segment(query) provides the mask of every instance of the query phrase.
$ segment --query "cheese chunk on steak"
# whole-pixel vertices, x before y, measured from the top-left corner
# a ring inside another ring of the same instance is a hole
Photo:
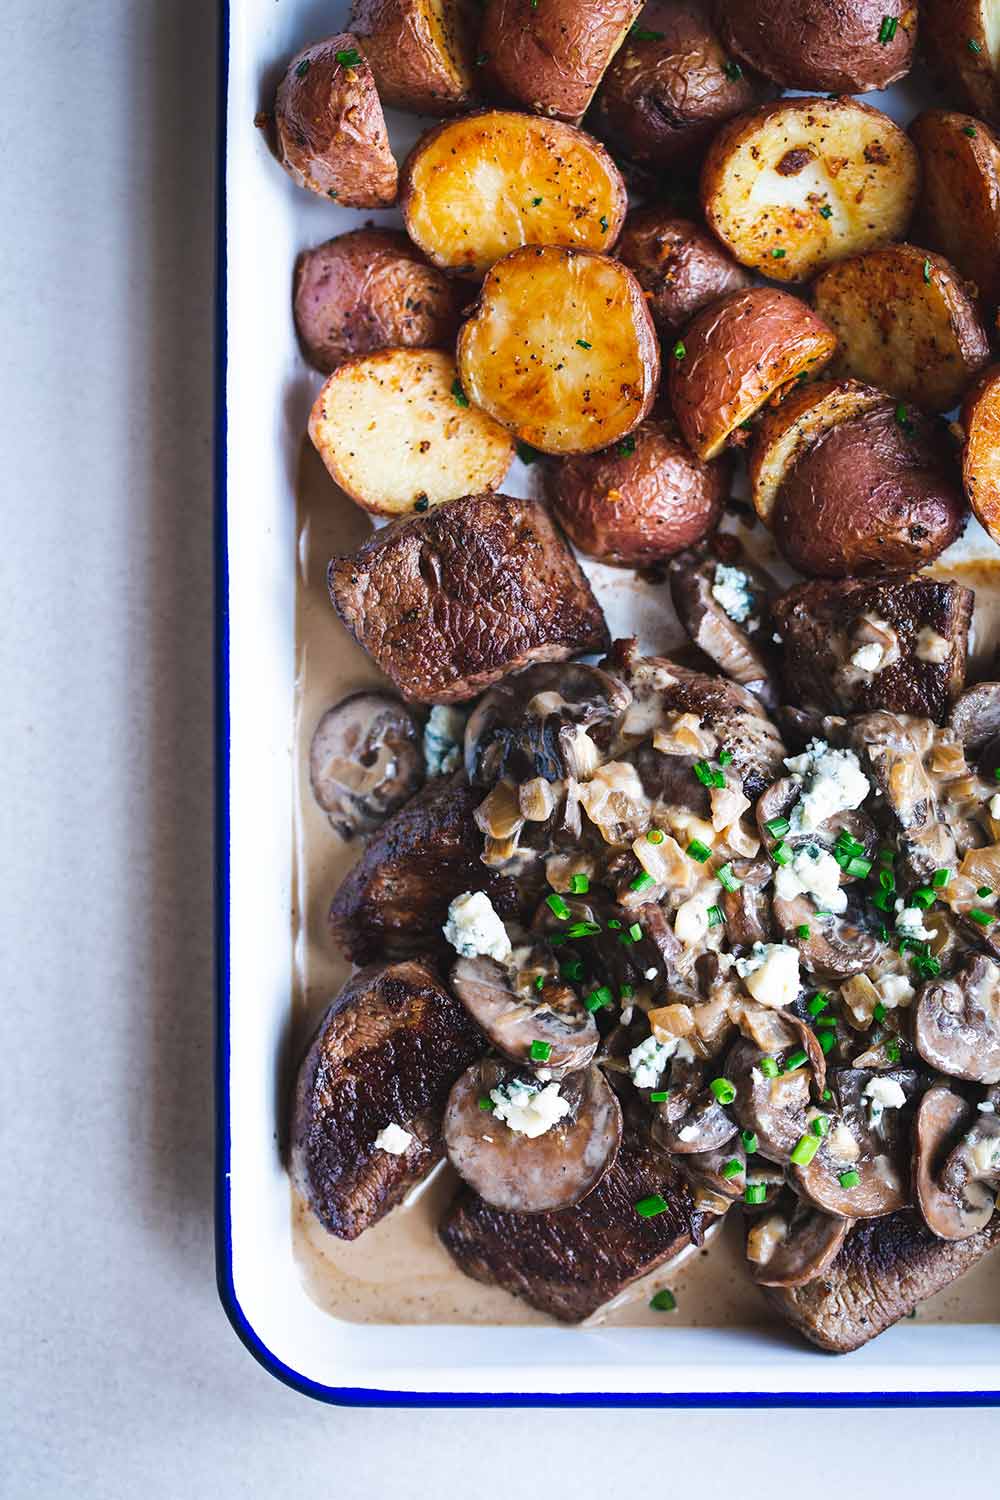
[[[462,1188],[444,1216],[440,1237],[462,1271],[477,1280],[500,1286],[556,1319],[574,1323],[584,1320],[634,1282],[702,1238],[703,1215],[695,1212],[689,1186],[675,1164],[632,1131],[627,1130],[615,1163],[597,1187],[578,1206],[555,1212],[522,1215],[492,1208],[469,1188]],[[657,1193],[667,1201],[667,1211],[645,1219],[636,1212],[636,1203]]]
[[[293,1096],[290,1144],[290,1170],[293,1182],[327,1230],[349,1241],[383,1217],[443,1155],[442,1120],[449,1093],[456,1079],[484,1052],[487,1041],[461,1004],[444,988],[433,969],[424,962],[413,961],[361,970],[351,978],[324,1015],[299,1070]],[[412,1137],[400,1153],[375,1144],[387,1126],[397,1126]]]
[[[445,703],[470,699],[507,673],[535,662],[564,660],[576,654],[604,650],[610,642],[604,616],[580,567],[546,510],[536,501],[487,492],[446,502],[418,517],[383,528],[355,553],[331,559],[327,581],[333,605],[350,633],[410,701]]]
[[[957,1242],[936,1238],[913,1210],[906,1210],[882,1218],[860,1221],[850,1232],[835,1260],[822,1275],[800,1287],[763,1289],[768,1301],[800,1333],[824,1350],[841,1353],[857,1349],[911,1312],[917,1303],[941,1291],[991,1251],[1000,1248],[1000,1214],[996,1214],[986,1228],[971,1237]]]

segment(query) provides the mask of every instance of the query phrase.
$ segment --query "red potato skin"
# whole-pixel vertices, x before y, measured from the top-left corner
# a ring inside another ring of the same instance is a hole
[[[356,66],[346,66],[336,60],[337,52],[362,52],[357,37],[344,32],[307,47],[291,61],[278,87],[275,104],[275,128],[278,159],[299,186],[353,208],[380,208],[396,202],[398,173],[371,70],[363,55]]]
[[[641,0],[546,0],[545,4],[527,0],[488,0],[480,33],[479,54],[487,59],[481,68],[489,93],[533,111],[574,123],[581,121],[605,70],[643,6]]]
[[[727,47],[741,60],[784,88],[856,93],[885,88],[910,72],[917,35],[917,7],[913,0],[716,0],[715,10],[720,33]],[[893,38],[884,43],[878,39],[886,18],[898,21]]]
[[[804,370],[817,375],[836,351],[836,338],[827,325],[796,297],[773,288],[752,287],[731,293],[700,310],[684,333],[682,343],[667,355],[670,404],[685,441],[702,459],[714,456],[738,423],[752,415],[773,393]]]
[[[724,462],[705,463],[694,457],[678,437],[672,423],[650,419],[633,433],[634,450],[629,452],[630,442],[613,446],[595,454],[572,456],[550,467],[546,476],[547,497],[559,522],[580,551],[602,562],[637,567],[671,557],[698,542],[717,526],[728,487],[728,465]]]
[[[703,152],[721,124],[769,98],[773,91],[762,79],[744,71],[734,77],[729,54],[713,28],[708,0],[654,0],[644,8],[638,28],[660,34],[647,40],[629,36],[608,69],[596,95],[588,124],[633,162],[650,168],[669,167],[690,176],[697,172]]]
[[[471,89],[456,86],[456,80],[442,67],[433,36],[429,36],[419,6],[411,6],[398,0],[354,0],[351,22],[362,42],[376,80],[379,96],[385,106],[428,115],[451,115],[469,107],[473,98]],[[447,7],[452,46],[469,70],[474,53],[474,27],[479,18],[475,0],[458,0]]]
[[[675,217],[661,207],[645,207],[629,214],[614,254],[632,270],[644,291],[656,326],[662,335],[675,335],[701,308],[725,294],[751,285],[751,276],[733,260],[715,239],[691,220]]]
[[[403,232],[387,229],[360,229],[343,234],[299,255],[294,271],[293,308],[296,327],[305,358],[316,368],[327,375],[348,359],[392,347],[447,348],[453,344],[468,291],[429,264]]]
[[[911,407],[906,408],[906,430],[899,420],[897,403],[888,397],[881,407],[840,423],[822,436],[798,461],[780,488],[774,512],[774,534],[781,552],[792,565],[807,576],[837,578],[917,569],[932,561],[961,534],[967,513],[948,439],[944,431]]]

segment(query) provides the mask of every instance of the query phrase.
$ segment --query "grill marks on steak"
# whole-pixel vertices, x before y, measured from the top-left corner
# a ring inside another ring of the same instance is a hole
[[[418,517],[382,529],[355,553],[331,559],[327,582],[333,604],[347,629],[409,700],[444,703],[469,699],[506,674],[534,662],[564,660],[575,654],[608,648],[608,629],[591,587],[550,516],[537,501],[489,493],[449,501]]]
[[[922,578],[891,578],[873,582],[847,580],[807,582],[788,591],[773,605],[773,619],[783,643],[783,671],[787,701],[803,708],[839,713],[879,710],[923,716],[942,723],[964,683],[968,637],[974,600],[973,592],[959,585]],[[853,654],[874,637],[865,630],[865,618],[885,622],[894,635],[898,656],[878,671],[863,671],[851,663]],[[943,662],[922,659],[918,651],[922,631],[934,632],[954,648]]]
[[[427,963],[413,961],[358,971],[328,1008],[299,1070],[293,1097],[290,1167],[293,1182],[325,1227],[339,1237],[351,1241],[386,1214],[443,1155],[442,1118],[454,1080],[486,1049],[485,1038]],[[392,1121],[415,1136],[404,1154],[396,1155],[374,1147],[375,1136]]]
[[[464,1273],[485,1283],[498,1285],[549,1315],[566,1322],[581,1322],[636,1280],[667,1262],[702,1236],[703,1216],[695,1211],[688,1183],[674,1162],[644,1141],[634,1129],[627,1129],[616,1162],[598,1186],[578,1206],[552,1213],[516,1214],[493,1209],[468,1188],[461,1189],[446,1214],[440,1230],[441,1239]],[[641,1198],[658,1193],[668,1202],[667,1212],[644,1220],[634,1207]]]
[[[461,776],[445,781],[435,780],[408,802],[371,837],[362,856],[333,896],[328,919],[335,943],[353,962],[361,964],[383,957],[444,950],[443,930],[451,900],[469,889],[485,891],[502,917],[518,916],[523,899],[514,880],[487,868],[482,862],[483,836],[473,820],[473,811],[482,798]]]
[[[944,1289],[992,1250],[1000,1248],[1000,1214],[996,1214],[986,1228],[970,1238],[956,1242],[937,1239],[912,1210],[904,1211],[883,1218],[860,1221],[850,1232],[835,1260],[824,1274],[800,1287],[764,1289],[768,1301],[791,1325],[821,1349],[841,1353],[857,1349],[911,1312],[917,1303]]]

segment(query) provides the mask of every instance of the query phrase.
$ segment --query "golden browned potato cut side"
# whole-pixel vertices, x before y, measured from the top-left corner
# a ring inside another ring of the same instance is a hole
[[[817,312],[836,331],[840,344],[835,372],[874,384],[929,411],[946,412],[960,400],[974,375],[989,359],[989,342],[974,304],[956,270],[942,257],[912,245],[897,244],[845,261],[823,272],[812,291]]]
[[[650,411],[659,380],[659,351],[651,318],[637,280],[622,264],[594,253],[534,246],[515,251],[496,264],[485,280],[477,307],[458,335],[459,375],[470,398],[530,445],[549,453],[582,453],[606,447],[632,431]]]
[[[906,229],[918,191],[919,168],[916,150],[904,132],[881,112],[847,97],[782,99],[731,121],[715,138],[706,157],[701,179],[701,200],[709,225],[737,259],[778,281],[804,281],[833,262],[898,238]]]
[[[524,244],[557,245],[602,251],[610,248],[618,237],[628,204],[623,178],[606,150],[594,138],[563,122],[508,110],[481,111],[437,127],[419,141],[404,166],[401,183],[401,205],[408,233],[437,266],[481,274],[502,256]]]
[[[923,185],[914,228],[915,239],[948,257],[962,275],[975,284],[984,303],[995,304],[1000,298],[1000,147],[990,128],[972,116],[948,110],[927,110],[908,127],[921,158]]]
[[[777,407],[766,412],[754,437],[749,459],[749,471],[754,508],[762,521],[769,524],[782,482],[797,460],[826,432],[848,418],[873,409],[885,400],[884,393],[853,380],[815,382],[789,394]]]
[[[533,111],[576,123],[582,118],[605,71],[643,7],[643,0],[544,0],[487,0],[480,37],[480,49],[491,92]]]
[[[924,53],[932,69],[957,91],[963,104],[996,125],[1000,123],[1000,0],[922,0],[920,11]]]
[[[374,514],[394,516],[424,510],[453,498],[497,488],[514,456],[509,433],[484,412],[471,405],[459,383],[454,359],[444,352],[396,348],[345,362],[328,378],[317,397],[309,421],[309,436],[334,480],[355,502]]]
[[[362,40],[383,104],[417,113],[450,114],[469,105],[475,90],[475,41],[478,11],[475,0],[355,0],[351,25]]]
[[[975,516],[994,541],[1000,544],[1000,366],[995,365],[983,372],[968,394],[962,408],[962,424],[965,435],[963,458],[963,479],[965,491]]]

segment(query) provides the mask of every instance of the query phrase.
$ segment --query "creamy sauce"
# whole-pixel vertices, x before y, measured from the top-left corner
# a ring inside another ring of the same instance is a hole
[[[296,793],[293,935],[294,979],[292,1058],[298,1060],[320,1015],[351,972],[328,938],[326,915],[331,896],[360,852],[360,843],[346,844],[338,837],[312,797],[309,780],[309,747],[313,729],[325,710],[349,693],[385,681],[341,626],[328,600],[325,577],[329,557],[357,547],[371,531],[371,520],[335,488],[309,443],[303,445],[298,482],[299,584],[296,621],[297,716],[295,761]],[[500,1289],[475,1282],[456,1270],[435,1231],[458,1179],[444,1162],[404,1203],[351,1244],[328,1234],[293,1192],[291,1206],[295,1253],[308,1294],[326,1313],[353,1322],[397,1324],[438,1323],[545,1325],[548,1317]],[[586,1325],[680,1327],[765,1327],[777,1321],[750,1280],[743,1253],[742,1217],[737,1210],[711,1232],[709,1244],[644,1277]],[[635,584],[627,569],[591,569],[613,632],[631,626],[662,652],[681,639],[665,585]],[[1000,1255],[994,1254],[954,1285],[918,1308],[919,1320],[960,1323],[991,1321],[1000,1316]],[[995,641],[1000,620],[1000,565],[962,564],[947,573],[980,590],[988,577],[991,609],[977,607],[977,639]],[[762,565],[776,568],[767,532],[737,524],[732,526]],[[648,1307],[653,1293],[666,1286],[674,1293],[678,1307],[667,1314]],[[510,486],[523,494],[528,484]]]

